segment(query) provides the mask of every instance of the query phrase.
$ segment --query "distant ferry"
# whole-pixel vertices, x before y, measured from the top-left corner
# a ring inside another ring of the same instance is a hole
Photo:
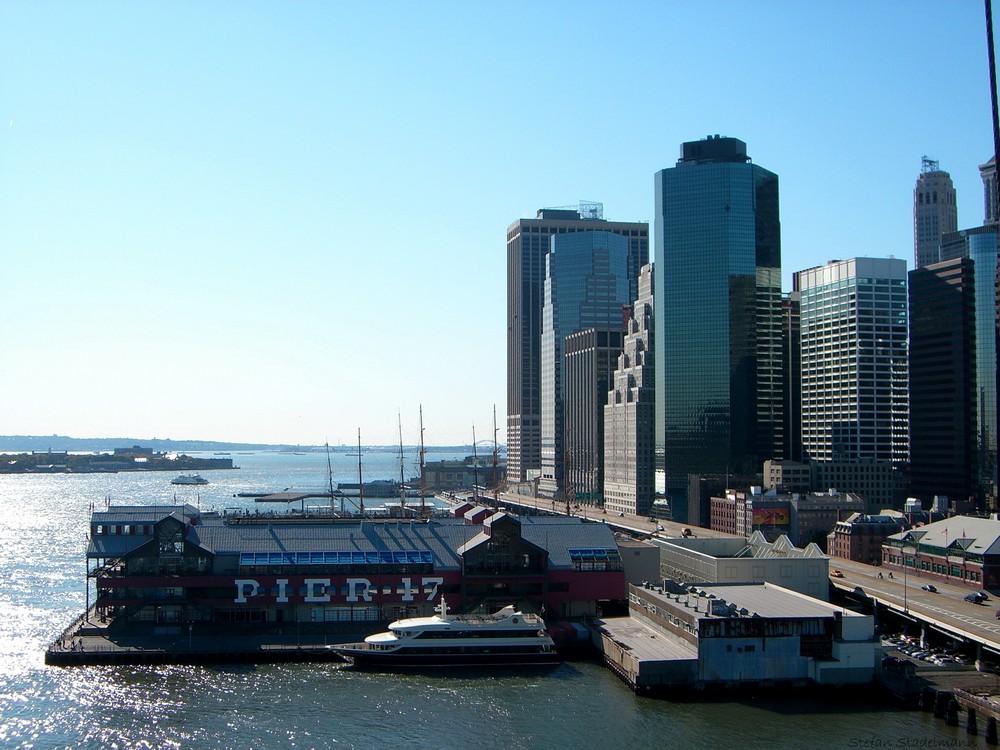
[[[368,636],[364,642],[333,646],[333,650],[358,666],[389,668],[502,666],[509,667],[556,665],[560,660],[543,621],[537,615],[521,613],[509,605],[491,615],[450,616],[447,607],[443,596],[437,612],[434,616],[403,619],[390,623],[389,631]]]
[[[170,481],[172,485],[207,485],[209,481],[198,474],[194,474],[192,475],[180,475]]]

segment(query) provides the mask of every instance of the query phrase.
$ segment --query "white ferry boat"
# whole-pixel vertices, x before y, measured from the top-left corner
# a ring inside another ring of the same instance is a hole
[[[176,485],[208,485],[208,480],[195,473],[194,475],[180,475],[172,480],[171,479],[171,484]]]
[[[542,619],[535,615],[522,613],[509,605],[491,615],[450,615],[443,596],[434,616],[403,619],[390,623],[389,631],[368,636],[364,642],[343,644],[331,648],[357,666],[394,668],[399,667],[493,666],[516,667],[557,664],[560,660]]]

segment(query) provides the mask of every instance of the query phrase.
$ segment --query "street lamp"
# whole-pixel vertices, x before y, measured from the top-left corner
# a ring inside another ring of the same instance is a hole
[[[906,544],[909,535],[908,533],[901,538],[901,545],[902,561],[904,577],[904,612],[908,612],[908,567],[906,553]],[[916,558],[918,549],[915,543],[914,545],[914,566],[916,563]]]
[[[907,566],[906,561],[905,538],[901,547],[904,578],[904,612],[908,612],[907,591]]]

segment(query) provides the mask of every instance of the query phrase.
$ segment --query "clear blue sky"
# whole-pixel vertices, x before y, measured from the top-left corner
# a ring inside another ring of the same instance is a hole
[[[984,13],[981,0],[848,2],[450,2],[10,2],[0,10],[0,433],[307,443],[346,442],[395,443],[400,412],[405,442],[418,442],[418,408],[422,404],[428,445],[492,437],[493,406],[506,439],[506,227],[542,207],[601,201],[609,220],[653,220],[653,173],[676,162],[680,142],[719,133],[743,139],[753,160],[780,175],[784,287],[793,271],[856,254],[913,258],[912,192],[923,154],[937,159],[957,183],[960,226],[977,226],[984,217],[978,168],[992,153]]]

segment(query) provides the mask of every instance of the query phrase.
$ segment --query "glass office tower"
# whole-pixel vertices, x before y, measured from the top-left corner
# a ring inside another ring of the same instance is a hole
[[[996,343],[995,290],[997,267],[997,224],[987,225],[948,234],[941,238],[941,259],[967,258],[973,261],[975,308],[975,378],[977,437],[981,493],[990,498],[996,498],[997,472],[997,352]]]
[[[909,338],[910,462],[908,495],[920,499],[928,508],[935,496],[944,495],[956,502],[975,498],[982,510],[979,470],[976,358],[976,306],[974,262],[967,258],[959,257],[909,271]]]
[[[629,238],[609,231],[586,231],[552,236],[545,280],[541,346],[541,474],[538,487],[540,493],[554,497],[564,486],[564,406],[566,391],[564,376],[564,340],[570,334],[592,328],[621,331],[624,327],[623,309],[630,304]]]
[[[611,232],[627,238],[630,287],[634,296],[640,267],[649,262],[649,226],[643,222],[614,222],[603,219],[603,206],[599,203],[581,203],[579,209],[549,208],[539,210],[535,218],[519,219],[507,228],[507,450],[508,454],[507,479],[509,484],[532,481],[540,476],[541,410],[541,351],[542,313],[547,256],[552,236],[597,230]]]
[[[670,497],[673,518],[686,521],[687,475],[757,473],[764,459],[782,456],[782,340],[778,176],[750,162],[744,141],[720,136],[683,144],[677,165],[655,174],[655,287],[658,295],[654,311],[658,342],[655,351],[656,488]]]

